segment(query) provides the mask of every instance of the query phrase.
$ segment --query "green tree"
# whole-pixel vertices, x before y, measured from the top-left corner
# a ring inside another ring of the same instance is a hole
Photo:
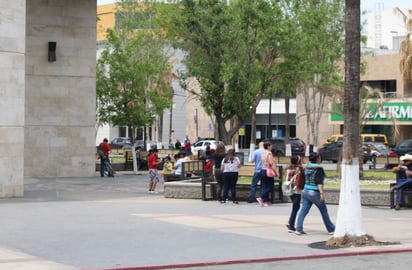
[[[170,79],[171,68],[169,62],[170,56],[167,52],[163,34],[157,26],[156,20],[158,16],[157,7],[152,1],[141,2],[136,0],[124,0],[119,3],[119,7],[116,13],[116,28],[107,30],[106,46],[97,62],[97,101],[98,107],[97,114],[99,123],[109,123],[113,125],[130,127],[133,133],[138,128],[150,125],[154,122],[156,116],[162,115],[165,108],[171,108],[171,92]],[[136,134],[132,134],[133,140]]]
[[[281,78],[288,81],[288,86],[283,88],[285,98],[288,97],[293,97],[297,94],[303,94],[305,113],[296,117],[304,117],[308,130],[306,142],[318,145],[318,128],[322,115],[327,109],[328,99],[333,93],[337,87],[341,87],[340,64],[342,60],[344,45],[343,35],[344,31],[344,25],[343,0],[310,0],[306,1],[294,0],[287,0],[285,10],[289,27],[287,27],[289,35],[282,39],[282,58],[285,60],[279,65],[282,69]]]
[[[200,85],[199,89],[191,89],[187,83],[183,87],[199,99],[206,112],[215,118],[218,138],[226,143],[230,143],[232,137],[249,117],[251,111],[254,111],[262,97],[272,89],[275,78],[275,67],[277,63],[279,40],[277,36],[281,28],[281,18],[282,14],[277,1],[267,1],[263,0],[251,1],[227,1],[206,0],[202,1],[184,0],[179,2],[179,8],[175,9],[175,16],[168,21],[168,32],[171,37],[177,37],[176,45],[188,53],[184,61],[187,68],[186,79],[196,80]],[[232,121],[231,125],[226,125],[227,121]]]

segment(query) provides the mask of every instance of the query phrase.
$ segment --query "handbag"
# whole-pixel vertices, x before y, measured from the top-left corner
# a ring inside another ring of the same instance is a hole
[[[282,191],[283,195],[287,196],[291,196],[293,193],[293,189],[291,183],[291,181],[286,181],[282,183]]]
[[[275,173],[273,169],[268,165],[266,169],[266,176],[271,178],[275,177]]]

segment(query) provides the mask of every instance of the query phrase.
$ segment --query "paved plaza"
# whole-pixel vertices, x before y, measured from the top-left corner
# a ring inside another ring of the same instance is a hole
[[[163,184],[158,185],[159,194],[147,194],[148,180],[147,171],[135,176],[130,172],[118,172],[115,178],[102,178],[98,176],[89,178],[25,179],[25,196],[21,198],[0,200],[0,215],[2,219],[0,227],[0,269],[15,270],[51,270],[154,269],[279,269],[284,266],[293,269],[394,269],[398,270],[409,269],[412,262],[412,209],[394,211],[385,207],[363,207],[363,215],[366,232],[385,245],[371,247],[330,249],[314,248],[309,245],[325,241],[331,237],[326,232],[317,209],[313,208],[305,221],[304,228],[308,235],[299,236],[287,232],[285,225],[292,204],[287,203],[264,207],[246,203],[221,205],[215,201],[176,199],[165,199],[162,194]],[[337,205],[328,205],[332,221],[336,220]]]

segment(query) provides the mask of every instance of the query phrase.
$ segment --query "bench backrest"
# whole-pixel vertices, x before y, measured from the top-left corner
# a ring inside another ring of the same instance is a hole
[[[184,175],[196,172],[200,172],[204,173],[205,161],[203,160],[189,160],[191,161],[186,161],[182,163],[182,175]]]
[[[239,168],[239,176],[253,176],[254,174],[254,166],[252,165],[244,165]],[[276,178],[282,178],[283,176],[283,166],[278,165],[278,168],[280,176]]]

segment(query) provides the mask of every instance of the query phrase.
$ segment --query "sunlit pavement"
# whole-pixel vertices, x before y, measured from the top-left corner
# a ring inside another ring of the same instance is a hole
[[[114,179],[96,177],[76,179],[26,179],[25,197],[16,199],[4,199],[0,201],[0,214],[2,218],[0,234],[0,269],[46,269],[50,270],[83,269],[169,269],[187,267],[191,269],[264,269],[284,266],[299,269],[364,269],[368,266],[377,269],[398,269],[409,269],[412,262],[412,233],[410,229],[412,208],[394,211],[387,208],[363,207],[363,223],[367,234],[387,245],[357,248],[321,249],[311,248],[309,244],[326,241],[331,236],[326,233],[317,209],[313,208],[305,221],[304,228],[308,235],[298,236],[287,231],[285,226],[291,205],[287,203],[264,207],[246,203],[221,205],[214,201],[166,199],[162,196],[163,184],[158,185],[159,194],[147,194],[148,178],[146,171],[137,176],[127,172],[119,172]],[[332,220],[336,221],[337,205],[328,205]]]

